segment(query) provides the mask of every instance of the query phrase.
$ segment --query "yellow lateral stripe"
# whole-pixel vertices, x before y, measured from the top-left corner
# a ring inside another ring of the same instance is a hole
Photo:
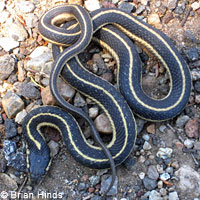
[[[32,120],[32,117],[31,120],[28,121],[26,128],[29,139],[31,139],[35,144],[39,151],[41,149],[41,145],[40,142],[35,139],[31,133],[30,129],[30,125]]]
[[[85,29],[84,27],[85,31],[83,32],[85,32],[81,41],[79,41],[81,42],[76,44],[75,42],[76,45],[74,45],[73,49],[70,50],[72,51],[78,47],[83,42],[87,35],[87,25],[85,20],[83,20],[84,25]],[[60,63],[61,59],[66,56],[67,53],[68,55],[69,51],[66,51],[65,53],[60,56],[57,62],[57,64]],[[82,14],[80,10],[76,7],[75,7],[83,19],[85,19]],[[52,75],[53,77],[56,70],[58,65],[56,66],[55,67],[53,70]],[[62,68],[63,68],[65,64],[64,62],[63,66],[60,67],[60,72]],[[91,38],[88,39],[88,45],[91,40]],[[69,58],[65,61],[67,61],[71,58]],[[51,88],[54,90],[54,87]],[[54,93],[55,94],[56,94],[55,90]],[[75,53],[80,53],[78,52],[77,52]],[[62,98],[62,96],[59,97]],[[92,38],[92,35],[91,36]]]
[[[147,49],[149,49],[150,52],[157,57],[157,58],[163,65],[167,71],[169,75],[171,85],[170,89],[168,93],[164,98],[160,99],[155,99],[151,97],[153,99],[157,101],[161,101],[167,98],[168,98],[168,97],[171,93],[173,85],[171,72],[170,71],[168,66],[161,56],[158,53],[150,44],[143,40],[139,37],[133,34],[132,32],[128,31],[121,26],[117,24],[114,25],[116,26],[132,39],[136,41],[140,44],[144,45]],[[129,84],[132,91],[132,95],[134,90],[133,88],[133,84],[131,79],[131,82]],[[130,68],[131,74],[130,76],[132,76],[132,70],[133,66],[131,64]],[[141,79],[141,83],[140,83],[142,86],[142,76]],[[145,93],[143,89],[142,87],[143,92]],[[126,43],[126,41],[123,42]],[[126,46],[128,46],[127,44]]]
[[[129,15],[123,12],[116,10],[108,11],[110,10],[102,12],[101,12],[93,17],[92,19],[94,20],[99,17],[101,17],[102,14],[107,14],[112,12],[117,13],[124,16],[129,19],[133,21],[140,26],[147,30],[152,34],[153,34],[160,40],[164,43],[164,44],[169,50],[176,60],[180,68],[181,73],[183,81],[183,83],[182,92],[180,97],[178,101],[173,105],[167,108],[161,109],[156,109],[156,111],[166,111],[171,109],[175,107],[180,103],[183,98],[185,91],[184,93],[185,87],[185,77],[183,67],[180,61],[174,52],[168,44],[161,36],[151,29],[145,25],[140,22]],[[148,106],[141,101],[136,95],[133,89],[133,93],[135,97],[140,103],[141,104],[146,107],[150,109],[154,110],[154,108],[150,106]],[[140,39],[142,40],[141,37]],[[130,81],[130,78],[129,79]]]
[[[54,41],[49,39],[50,38],[47,38],[40,33],[43,39],[48,42],[56,45],[67,47],[68,47],[72,44],[65,44],[57,42]]]
[[[120,40],[124,45],[129,53],[130,60],[129,65],[129,84],[130,87],[133,95],[136,99],[136,97],[139,99],[137,96],[133,87],[132,78],[131,79],[132,75],[133,61],[133,56],[130,48],[124,39],[121,38],[121,37],[111,30],[107,28],[102,28],[103,30],[108,32],[112,34],[112,35]],[[115,51],[109,46],[104,42],[102,41],[100,41],[100,44],[105,48],[113,55],[116,60],[118,68],[117,81],[117,82],[119,82],[119,70],[120,63],[119,58]],[[151,46],[147,43],[144,44],[149,47],[155,54],[159,56],[159,60],[160,59],[167,70],[169,74],[171,83],[172,83],[172,79],[171,74],[168,67],[166,63],[158,53],[154,50],[152,46]],[[160,101],[166,98],[170,95],[172,86],[167,96],[162,99],[156,99],[156,101]],[[126,33],[129,37],[129,33],[127,33],[128,31],[124,29],[123,32],[127,32]],[[141,43],[146,41],[141,40]],[[120,30],[122,28],[124,28],[120,26]],[[142,77],[141,79],[141,85],[142,83]],[[119,87],[119,83],[118,84],[118,88]],[[139,39],[141,38],[136,38]],[[143,92],[145,93],[144,90]],[[135,96],[134,94],[135,92]],[[145,103],[144,105],[146,105]],[[134,38],[135,40],[135,37]]]
[[[127,144],[128,134],[127,124],[125,118],[125,117],[120,107],[117,102],[110,93],[99,86],[97,85],[95,85],[79,77],[73,72],[68,64],[66,64],[67,67],[70,72],[71,73],[72,73],[74,77],[75,77],[79,80],[85,83],[86,84],[92,85],[93,87],[103,91],[105,94],[111,98],[113,102],[117,107],[122,118],[124,124],[125,132],[125,142],[122,148],[113,158],[115,158],[119,156],[124,150]],[[74,148],[78,151],[79,151],[75,145],[73,142],[73,144]],[[105,110],[103,111],[108,113],[107,110]]]
[[[69,135],[69,139],[74,148],[77,152],[80,155],[84,158],[91,161],[100,162],[107,161],[107,159],[98,159],[89,157],[85,155],[80,151],[79,150],[74,143],[74,141],[73,141],[69,125],[67,123],[63,118],[58,115],[50,113],[40,113],[34,116],[29,120],[29,125],[32,121],[32,120],[40,116],[47,115],[57,118],[61,121],[62,121],[62,122],[65,126]],[[29,127],[27,124],[27,129],[29,129]]]
[[[132,93],[134,97],[140,104],[149,109],[156,111],[166,111],[170,110],[174,108],[180,103],[183,98],[185,91],[185,79],[184,72],[182,73],[182,70],[180,66],[179,65],[183,80],[183,84],[184,83],[182,88],[182,92],[178,100],[172,105],[166,108],[155,108],[146,104],[142,101],[139,98],[136,94],[134,89],[133,87],[133,83],[131,78],[132,76],[132,71],[130,69],[129,79],[129,83]],[[140,38],[133,34],[132,35],[132,39],[134,39],[140,43],[142,43],[149,49],[156,55],[159,60],[161,60],[168,72],[169,73],[171,85],[170,90],[167,96],[159,100],[162,100],[168,97],[170,94],[173,86],[171,74],[167,65],[160,55],[155,51],[151,45]],[[132,54],[130,50],[129,53],[131,56],[132,57]],[[132,69],[133,66],[131,64],[131,69]],[[133,58],[131,58],[132,61]],[[158,99],[157,101],[159,101]]]
[[[40,131],[41,133],[40,128],[44,126],[48,126],[54,128],[58,131],[59,131],[60,134],[61,132],[61,131],[59,127],[55,124],[48,122],[42,122],[38,124],[36,128],[36,129],[39,133]],[[47,113],[47,115],[48,115],[48,114]],[[43,139],[44,139],[44,138],[43,137]]]
[[[40,21],[43,27],[47,30],[51,32],[53,32],[59,35],[68,36],[72,36],[80,34],[80,32],[74,33],[64,33],[53,30],[47,26],[46,26],[44,22],[44,17],[49,13],[47,12],[52,12],[52,10],[57,9],[59,7],[63,7],[63,5],[61,6],[59,6],[52,9],[45,13],[45,15],[43,15]],[[77,6],[73,5],[70,5],[70,7],[73,7],[77,9]],[[75,16],[74,17],[76,20]],[[67,6],[66,4],[65,6]]]

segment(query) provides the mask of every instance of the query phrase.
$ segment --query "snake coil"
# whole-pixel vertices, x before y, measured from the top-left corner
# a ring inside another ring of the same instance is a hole
[[[113,184],[116,176],[115,165],[119,165],[129,156],[132,151],[137,134],[137,130],[133,113],[147,120],[154,121],[160,121],[169,119],[174,117],[182,111],[187,103],[189,98],[191,87],[191,79],[189,70],[187,65],[172,43],[167,36],[144,22],[139,20],[132,15],[118,9],[111,9],[105,8],[99,9],[88,14],[81,6],[75,5],[61,5],[46,12],[41,18],[39,24],[39,31],[44,39],[54,44],[54,50],[60,50],[56,54],[54,51],[54,63],[50,78],[50,87],[53,95],[57,102],[64,110],[56,107],[48,106],[44,106],[34,110],[28,114],[24,122],[23,128],[27,144],[27,161],[32,181],[38,183],[46,172],[50,162],[49,149],[40,130],[41,126],[51,126],[57,129],[62,134],[67,148],[73,157],[82,164],[92,168],[112,168],[112,181],[108,189],[105,193],[109,191]],[[57,79],[60,74],[71,86],[81,93],[90,98],[101,107],[109,119],[113,132],[113,136],[111,141],[106,147],[103,143],[91,119],[80,109],[73,106],[65,101],[59,93],[57,87]],[[169,94],[164,98],[159,100],[153,99],[145,94],[141,85],[141,62],[133,44],[130,38],[146,49],[150,51],[167,70],[170,77],[171,84]],[[116,61],[118,68],[117,82],[119,90],[109,83],[86,70],[82,65],[79,59],[78,54],[86,48],[91,39],[105,48],[112,54]],[[75,119],[72,115],[83,117],[87,121],[91,128],[93,135],[100,147],[94,146],[88,143]],[[69,20],[74,19],[76,20],[69,23],[67,28],[57,26]],[[57,46],[69,47],[64,49]]]

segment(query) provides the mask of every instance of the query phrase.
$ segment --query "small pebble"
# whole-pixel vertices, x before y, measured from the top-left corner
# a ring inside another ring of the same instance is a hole
[[[95,73],[99,73],[97,74],[101,75],[106,72],[107,68],[106,69],[106,64],[104,62],[103,58],[99,53],[95,53],[92,58],[93,62],[93,72]],[[103,55],[105,55],[104,53]]]
[[[199,151],[200,149],[200,141],[195,141],[194,145],[194,149]]]
[[[105,114],[104,113],[100,114],[95,120],[94,123],[98,131],[103,133],[108,134],[112,133],[112,128],[109,120]]]
[[[145,6],[140,4],[137,8],[136,10],[136,14],[139,15],[143,13],[145,11],[146,7]]]
[[[6,118],[5,121],[5,128],[6,138],[8,139],[13,137],[17,135],[18,131],[17,133],[17,128],[16,124],[13,119],[10,119]]]
[[[100,181],[100,176],[93,176],[89,177],[89,180],[92,186],[93,186],[97,185]]]
[[[198,104],[200,104],[200,95],[196,95],[195,98],[195,102]]]
[[[85,7],[89,12],[90,10],[90,12],[98,9],[101,8],[100,2],[97,0],[86,0],[85,3]]]
[[[8,37],[0,37],[0,45],[5,51],[9,52],[9,51],[14,49],[19,46],[19,42],[12,39]]]
[[[163,165],[159,165],[159,163],[156,167],[159,174],[163,173],[164,172]]]
[[[37,86],[33,83],[31,82],[25,83],[17,82],[14,84],[16,93],[20,96],[22,96],[27,99],[38,99],[41,97],[40,90],[39,92],[38,88],[34,87]]]
[[[112,59],[112,57],[109,53],[105,53],[100,56],[104,59],[110,59],[108,60]]]
[[[71,4],[82,5],[83,4],[83,0],[68,0],[68,3]]]
[[[160,191],[159,191],[162,196],[166,196],[167,194],[167,190],[165,188],[161,188]]]
[[[143,149],[148,151],[149,150],[152,148],[150,144],[150,142],[149,144],[146,140],[143,146]]]
[[[63,80],[60,78],[57,80],[57,85],[59,92],[62,96],[63,98],[67,100],[72,99],[75,94],[75,90],[68,84]]]
[[[102,78],[109,82],[112,82],[113,80],[113,73],[109,72],[105,72],[107,73],[103,73],[101,76]]]
[[[107,173],[108,173],[108,169],[99,169],[96,174],[97,176],[101,176]]]
[[[159,29],[163,28],[162,27],[159,15],[156,13],[151,13],[153,14],[149,14],[148,17],[148,23],[153,26]]]
[[[89,189],[88,187],[88,192],[91,193],[93,193],[95,190],[95,188],[90,187]]]
[[[173,167],[167,167],[165,171],[171,175],[173,175],[174,170]]]
[[[141,0],[141,4],[145,5],[146,7],[148,5],[149,1],[150,0]]]
[[[158,172],[155,166],[154,165],[150,165],[148,168],[147,172],[147,176],[150,178],[154,180],[156,180],[160,177],[159,176]]]
[[[160,193],[155,190],[152,190],[149,195],[149,200],[163,200],[163,198],[162,198]]]
[[[185,144],[186,148],[191,149],[193,147],[194,143],[194,141],[190,139],[186,139],[184,142],[184,146]]]
[[[83,131],[85,132],[83,132],[86,139],[87,139],[91,136],[91,132],[90,127],[88,127]]]
[[[179,0],[168,0],[168,7],[167,5],[168,9],[173,10],[176,8],[178,1]]]
[[[149,178],[147,177],[146,176],[143,180],[143,182],[145,189],[146,189],[150,191],[156,188],[157,186],[157,181]]]
[[[195,119],[190,119],[187,123],[185,127],[185,131],[188,137],[191,138],[198,138],[199,136],[199,122],[198,118],[193,118]]]
[[[157,185],[159,189],[163,188],[163,181],[159,180],[161,181],[158,181]]]
[[[155,124],[154,123],[150,125],[147,127],[147,132],[153,134],[155,134]]]
[[[48,147],[49,146],[51,153],[51,155],[53,158],[56,154],[57,156],[57,154],[59,150],[59,144],[56,142],[52,140],[48,143]]]
[[[51,93],[50,88],[48,85],[46,88],[45,86],[45,88],[41,90],[41,96],[43,105],[55,105],[56,102]]]
[[[139,164],[140,163],[144,163],[146,159],[145,158],[145,157],[141,155],[138,159]]]
[[[74,106],[79,107],[84,107],[86,105],[86,101],[85,100],[80,93],[77,92],[74,99]]]
[[[161,125],[159,128],[160,132],[165,133],[165,132],[167,128],[165,125]]]
[[[79,183],[78,188],[79,191],[82,191],[86,189],[86,184],[84,183]]]
[[[17,151],[17,152],[12,154],[8,157],[6,158],[8,162],[7,165],[19,171],[27,172],[27,166],[26,159],[26,155],[21,152]]]
[[[168,173],[164,173],[160,175],[160,179],[163,181],[165,181],[169,179],[170,179],[170,175]]]
[[[130,3],[126,2],[121,2],[118,6],[118,8],[126,12],[130,13],[134,10],[132,9],[135,9],[134,5]]]
[[[149,141],[150,138],[149,135],[146,134],[141,137],[146,141]]]
[[[8,140],[4,140],[4,141],[3,145],[4,143],[3,152],[4,150],[6,160],[9,160],[9,156],[10,158],[11,154],[16,153],[17,147],[16,142]]]
[[[144,179],[145,175],[145,174],[146,173],[143,172],[139,173],[139,177],[142,181]]]
[[[33,10],[35,9],[35,6],[32,2],[28,1],[20,1],[18,4],[18,8],[19,8],[21,12],[25,13],[29,13],[34,11]]]
[[[196,81],[194,85],[195,90],[199,93],[200,93],[200,81]]]
[[[181,6],[177,6],[174,11],[174,13],[179,14],[183,14],[184,11],[182,7]]]
[[[27,113],[25,109],[24,109],[18,113],[15,118],[15,122],[21,125],[22,125],[25,117],[26,117]]]
[[[103,179],[101,182],[101,189],[100,191],[102,195],[108,188],[111,182],[112,178],[110,175],[107,179],[106,177],[108,176],[106,174],[105,176],[104,174]],[[112,196],[117,194],[118,192],[118,177],[116,177],[115,181],[113,186],[107,194],[108,196]]]
[[[3,108],[6,113],[6,116],[7,114],[8,118],[12,118],[12,117],[16,116],[16,114],[22,110],[23,110],[24,106],[24,103],[20,97],[14,93],[9,91],[9,92],[6,93],[2,100],[2,102]]]
[[[120,1],[118,0],[112,0],[113,5],[114,4],[116,4]]]
[[[13,23],[11,24],[9,24],[7,28],[6,26],[7,34],[8,36],[14,40],[20,42],[20,41],[24,41],[28,36],[28,34],[26,30],[23,25],[19,24],[21,23],[17,24]]]
[[[195,81],[200,80],[200,70],[198,69],[193,69],[191,72],[192,80]]]
[[[29,191],[32,191],[33,189],[33,187],[32,187],[28,185],[27,187],[26,185],[26,189]]]
[[[161,6],[161,1],[156,1],[155,3],[155,7],[158,8]]]
[[[192,62],[197,61],[199,58],[198,49],[195,47],[191,47],[193,48],[189,48],[187,51],[187,55],[188,59]]]
[[[176,121],[176,126],[180,128],[183,128],[185,125],[189,120],[190,119],[189,116],[185,115],[178,117],[178,119]]]
[[[191,4],[191,6],[194,11],[199,9],[200,7],[200,2],[195,2]]]
[[[159,148],[159,150],[156,155],[156,156],[161,158],[164,159],[170,158],[173,151],[171,148]]]
[[[179,199],[178,195],[176,191],[172,192],[170,192],[168,196],[168,199],[171,200],[179,200]]]
[[[9,55],[3,55],[5,56],[1,56],[0,59],[0,80],[2,80],[2,81],[8,78],[14,70],[15,68],[15,61],[13,57]]]
[[[22,61],[18,61],[17,65],[18,75],[17,73],[18,79],[18,81],[23,82],[25,79],[26,73],[24,69],[24,62]]]
[[[38,72],[42,71],[42,69],[46,67],[46,63],[52,60],[52,54],[51,50],[48,47],[44,46],[40,46],[38,47],[31,53],[29,57],[30,57],[30,60],[27,61],[25,67],[25,69]]]
[[[25,16],[26,26],[29,28],[33,28],[37,26],[38,21],[38,17],[33,13],[30,13]]]
[[[99,108],[96,106],[89,108],[89,117],[93,119],[96,118],[99,112]]]
[[[171,163],[171,166],[176,169],[180,168],[179,167],[178,161],[175,161]]]

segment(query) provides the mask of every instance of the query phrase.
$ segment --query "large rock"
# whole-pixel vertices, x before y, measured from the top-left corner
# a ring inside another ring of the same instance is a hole
[[[3,98],[2,101],[3,108],[5,112],[8,117],[8,118],[12,118],[13,117],[24,108],[24,103],[20,97],[14,93],[9,91],[8,91]]]
[[[2,81],[8,78],[10,75],[14,70],[15,65],[15,61],[14,58],[8,55],[4,55],[6,56],[1,56],[0,59],[0,80],[2,80]]]
[[[179,179],[179,181],[178,186],[181,191],[187,193],[191,193],[195,195],[197,197],[199,197],[200,193],[200,174],[192,168],[190,166],[184,165],[180,168],[180,169],[175,172],[175,174]]]

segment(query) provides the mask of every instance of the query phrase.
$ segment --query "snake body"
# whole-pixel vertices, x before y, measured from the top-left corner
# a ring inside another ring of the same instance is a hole
[[[53,95],[60,106],[71,113],[70,115],[58,108],[48,106],[32,111],[27,117],[24,124],[24,130],[28,147],[28,162],[32,177],[32,179],[38,181],[48,168],[50,161],[48,149],[40,132],[40,127],[47,125],[54,127],[60,131],[63,136],[64,140],[69,151],[76,160],[84,165],[94,168],[106,168],[111,167],[113,178],[109,188],[110,190],[115,178],[115,165],[119,165],[128,157],[132,150],[137,133],[135,121],[134,117],[127,103],[128,102],[134,113],[143,118],[151,121],[166,120],[172,118],[181,112],[184,108],[189,98],[191,87],[191,79],[188,67],[183,59],[167,36],[149,25],[137,19],[133,16],[118,9],[100,9],[88,14],[82,7],[75,5],[62,5],[50,10],[42,16],[39,25],[39,30],[42,36],[48,41],[60,46],[71,46],[65,49],[56,56],[50,78],[50,87]],[[57,79],[60,74],[71,85],[81,93],[90,98],[100,106],[106,114],[110,121],[113,131],[113,136],[111,142],[105,147],[95,128],[91,119],[80,109],[74,107],[66,102],[59,93],[57,87]],[[132,42],[129,38],[133,39],[142,46],[149,50],[167,70],[169,74],[171,83],[169,94],[164,98],[160,100],[153,99],[147,96],[142,89],[141,82],[141,63]],[[82,65],[77,55],[86,48],[92,38],[111,53],[114,57],[118,66],[118,85],[120,92],[112,85],[99,77],[86,70]],[[71,114],[74,114],[84,118],[90,125],[94,137],[100,147],[93,146],[88,143],[81,132],[80,128]],[[73,16],[79,24],[72,23],[69,28],[65,29],[57,26]],[[41,163],[40,169],[34,170],[36,163]],[[43,153],[46,159],[42,160]]]

